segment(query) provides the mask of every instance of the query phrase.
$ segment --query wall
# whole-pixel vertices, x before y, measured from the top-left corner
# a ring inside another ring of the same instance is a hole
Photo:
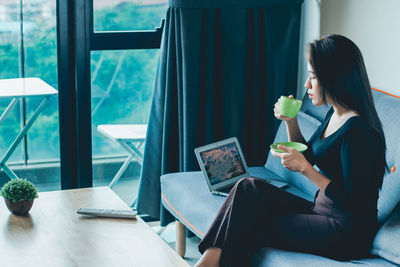
[[[359,47],[364,57],[370,81],[372,87],[386,91],[400,96],[400,0],[322,0],[320,14],[320,29],[321,35],[332,33],[342,34],[355,42]]]
[[[320,1],[312,0],[304,0],[302,8],[302,15],[300,36],[299,59],[297,91],[297,98],[301,100],[305,92],[304,84],[306,80],[308,75],[307,66],[307,60],[305,56],[306,49],[306,45],[316,39],[320,38]]]

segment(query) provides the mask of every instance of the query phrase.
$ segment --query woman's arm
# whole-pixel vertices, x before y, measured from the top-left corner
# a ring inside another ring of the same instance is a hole
[[[340,156],[340,161],[331,163],[337,165],[343,175],[343,181],[339,180],[332,180],[315,170],[307,160],[303,154],[292,148],[279,145],[278,148],[289,153],[278,153],[271,151],[274,156],[281,158],[282,165],[289,170],[299,172],[305,176],[319,188],[328,197],[334,201],[344,206],[351,206],[356,209],[360,210],[370,202],[376,201],[376,197],[375,192],[378,187],[378,182],[375,169],[377,160],[375,155],[380,155],[380,151],[375,141],[366,133],[369,129],[355,129],[344,134],[342,138]]]
[[[299,142],[305,144],[306,144],[306,141],[303,136],[300,130],[298,123],[297,116],[291,120],[289,120],[285,121],[288,139],[288,141],[293,142]]]
[[[378,181],[381,179],[377,174],[376,169],[379,168],[379,161],[376,155],[384,155],[377,142],[368,131],[367,127],[363,128],[352,129],[343,135],[343,140],[341,144],[340,159],[340,165],[342,169],[343,177],[343,182],[333,180],[327,187],[325,191],[325,195],[335,201],[343,205],[353,206],[356,209],[360,210],[364,207],[368,206],[369,202],[377,200]]]
[[[325,189],[326,189],[328,185],[331,181],[330,179],[323,175],[311,166],[311,164],[309,164],[300,172],[305,176],[319,188],[322,193],[325,193]]]
[[[317,170],[313,168],[311,163],[306,159],[305,155],[304,155],[295,149],[280,145],[277,145],[279,149],[289,153],[278,153],[271,150],[273,156],[281,159],[281,162],[284,167],[291,171],[298,172],[302,173],[305,176],[319,188],[321,192],[324,192],[331,180],[317,171]]]

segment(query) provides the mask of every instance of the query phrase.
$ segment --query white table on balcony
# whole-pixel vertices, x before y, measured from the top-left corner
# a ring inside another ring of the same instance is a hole
[[[0,170],[2,169],[11,178],[18,178],[14,171],[9,168],[6,163],[9,158],[27,133],[47,103],[53,95],[57,95],[58,91],[39,78],[18,78],[14,79],[0,79],[0,98],[3,99],[8,98],[12,99],[10,103],[0,117],[0,127],[6,118],[14,108],[18,100],[22,98],[35,97],[41,97],[42,100],[32,116],[11,144],[0,162]]]
[[[129,154],[128,158],[125,161],[112,180],[109,185],[110,187],[117,182],[125,171],[131,161],[135,159],[142,165],[143,159],[143,155],[140,149],[143,145],[145,141],[146,137],[147,128],[147,124],[105,124],[103,125],[98,125],[97,130],[102,134],[112,140],[119,143]]]

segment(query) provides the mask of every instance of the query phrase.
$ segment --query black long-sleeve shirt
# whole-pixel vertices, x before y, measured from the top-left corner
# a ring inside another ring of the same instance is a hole
[[[327,137],[323,139],[320,139],[327,126],[334,111],[332,107],[328,112],[323,122],[307,143],[308,147],[311,148],[306,151],[305,155],[312,165],[316,164],[322,174],[331,180],[325,190],[325,195],[332,200],[344,208],[352,217],[377,219],[377,206],[378,194],[382,181],[376,163],[381,161],[382,149],[374,136],[372,127],[362,118],[358,116],[349,118],[339,129]]]

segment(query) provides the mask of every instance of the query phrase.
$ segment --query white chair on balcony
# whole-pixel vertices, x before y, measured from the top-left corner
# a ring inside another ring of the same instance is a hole
[[[118,181],[129,165],[129,163],[135,159],[141,164],[143,163],[143,154],[140,150],[144,144],[146,137],[147,128],[147,124],[106,124],[102,125],[98,125],[97,128],[98,132],[99,132],[108,138],[114,141],[119,143],[129,154],[128,158],[127,158],[110,183],[109,186],[110,187]]]

